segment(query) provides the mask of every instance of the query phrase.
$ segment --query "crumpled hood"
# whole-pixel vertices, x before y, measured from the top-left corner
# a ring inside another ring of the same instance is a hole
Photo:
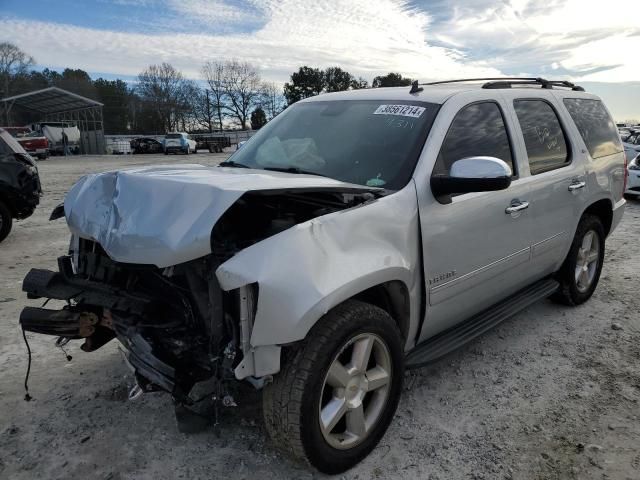
[[[222,214],[246,192],[262,190],[325,189],[329,190],[370,191],[374,189],[318,176],[293,174],[260,170],[211,167],[199,165],[170,165],[155,167],[147,167],[87,175],[79,180],[66,195],[64,205],[66,219],[72,233],[98,242],[113,260],[126,263],[147,264],[165,267],[186,262],[211,253],[210,236],[213,227]]]

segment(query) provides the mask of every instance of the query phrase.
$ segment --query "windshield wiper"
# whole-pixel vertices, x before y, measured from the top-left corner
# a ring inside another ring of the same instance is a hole
[[[263,167],[264,170],[290,173],[299,174],[305,174],[318,176],[327,177],[328,176],[316,172],[304,170],[297,167],[290,166],[292,167]]]
[[[217,166],[224,167],[247,168],[249,169],[252,168],[248,166],[231,160],[229,161],[224,161],[222,162]]]

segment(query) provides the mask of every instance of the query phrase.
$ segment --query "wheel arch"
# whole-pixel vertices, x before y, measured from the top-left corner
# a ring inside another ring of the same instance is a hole
[[[409,289],[403,281],[399,280],[392,280],[370,287],[350,298],[365,302],[378,307],[388,313],[398,326],[404,342],[406,342],[409,334],[411,307]]]
[[[610,199],[604,198],[592,203],[585,209],[581,217],[582,218],[586,215],[593,215],[599,218],[602,223],[605,232],[605,236],[608,236],[611,230],[613,219],[613,205]]]

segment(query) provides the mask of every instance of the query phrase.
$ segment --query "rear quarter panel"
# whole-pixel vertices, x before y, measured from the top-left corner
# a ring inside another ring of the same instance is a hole
[[[592,205],[601,200],[608,200],[614,213],[610,232],[614,230],[621,218],[624,210],[625,201],[623,197],[625,170],[625,157],[624,150],[621,140],[617,137],[620,152],[596,158],[592,157],[582,135],[564,103],[564,99],[581,98],[602,101],[599,97],[586,93],[567,91],[558,91],[554,93],[558,101],[560,112],[566,120],[570,133],[577,143],[580,155],[584,158],[586,185],[586,197],[583,212]],[[609,115],[610,120],[613,124],[612,116],[603,101],[602,102]],[[579,220],[578,216],[574,228],[574,232]],[[587,136],[590,132],[584,132]]]

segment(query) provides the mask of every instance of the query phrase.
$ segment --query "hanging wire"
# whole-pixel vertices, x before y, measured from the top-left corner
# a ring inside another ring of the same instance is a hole
[[[23,337],[28,353],[28,365],[27,370],[24,381],[25,393],[24,400],[27,401],[33,400],[29,393],[28,385],[28,381],[30,374],[32,358],[32,355],[29,343],[27,338],[25,329],[22,327],[22,333]]]

